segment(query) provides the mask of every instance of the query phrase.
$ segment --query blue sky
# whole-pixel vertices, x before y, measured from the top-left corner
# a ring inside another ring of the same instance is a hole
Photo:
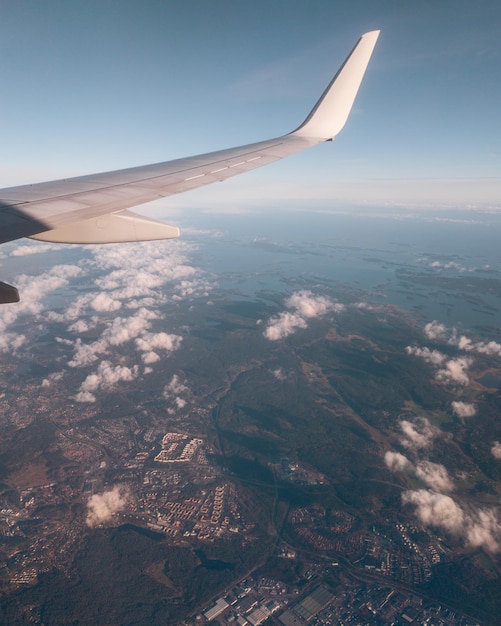
[[[4,186],[156,162],[264,139],[287,132],[300,124],[361,33],[378,28],[382,32],[352,115],[334,144],[325,145],[232,181],[166,200],[151,211],[160,215],[192,206],[234,211],[282,205],[292,209],[308,206],[397,206],[501,208],[501,80],[501,4],[495,0],[376,1],[296,0],[214,0],[144,1],[120,0],[4,0],[0,25],[2,69],[0,186]]]

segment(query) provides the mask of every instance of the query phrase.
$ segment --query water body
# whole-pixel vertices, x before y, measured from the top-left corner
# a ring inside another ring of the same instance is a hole
[[[229,216],[203,215],[190,216],[190,223],[198,228],[216,229],[222,233],[216,239],[206,235],[191,237],[199,246],[198,259],[203,267],[215,276],[220,290],[228,296],[259,298],[264,291],[282,293],[284,298],[294,290],[308,288],[317,293],[325,293],[342,301],[347,298],[389,303],[414,311],[425,320],[436,319],[449,325],[459,325],[467,328],[495,325],[501,304],[501,261],[499,250],[501,235],[501,215],[466,212],[419,213],[415,215],[396,210],[348,214],[308,213],[283,213]]]

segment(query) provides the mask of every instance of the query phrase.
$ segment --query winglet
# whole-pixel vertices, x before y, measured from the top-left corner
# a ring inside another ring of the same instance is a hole
[[[331,139],[341,131],[348,117],[380,32],[376,30],[363,34],[323,94],[302,125],[291,134],[298,136],[321,139]]]

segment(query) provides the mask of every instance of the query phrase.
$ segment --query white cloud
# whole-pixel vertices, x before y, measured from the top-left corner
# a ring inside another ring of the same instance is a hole
[[[473,362],[472,359],[465,357],[457,357],[459,358],[452,359],[446,362],[444,368],[439,370],[436,375],[436,379],[441,382],[448,383],[457,383],[463,385],[467,385],[469,382],[467,371]]]
[[[159,356],[154,350],[163,350],[169,353],[179,349],[182,340],[180,336],[163,332],[155,333],[150,332],[151,321],[159,318],[157,313],[142,307],[129,317],[119,317],[107,321],[99,339],[88,344],[84,343],[79,337],[74,343],[74,356],[69,362],[70,367],[81,367],[89,365],[96,361],[101,355],[108,353],[114,348],[134,340],[136,348],[143,353],[142,358],[147,365],[159,360]]]
[[[189,388],[181,382],[180,378],[176,375],[174,375],[169,383],[165,387],[163,393],[164,398],[172,401],[176,408],[172,408],[168,409],[168,413],[172,415],[175,414],[176,410],[183,409],[187,405],[187,401],[180,396],[183,394],[185,395],[190,394]]]
[[[342,304],[336,303],[324,296],[314,296],[309,290],[301,290],[292,294],[285,302],[286,307],[292,310],[283,312],[269,320],[266,328],[264,332],[264,336],[271,341],[276,341],[284,338],[294,333],[298,329],[307,327],[306,320],[324,316],[330,311],[338,313],[344,311],[346,307]]]
[[[411,471],[413,468],[413,464],[405,456],[400,453],[391,451],[387,451],[384,456],[384,460],[386,465],[389,470],[394,472],[407,471]]]
[[[435,320],[425,325],[424,330],[425,335],[431,340],[444,339],[447,333],[447,329],[445,325],[440,323]]]
[[[405,349],[407,354],[417,356],[434,365],[441,365],[445,361],[447,356],[436,350],[430,350],[428,347],[420,348],[416,346],[407,346]]]
[[[454,487],[446,469],[443,465],[434,463],[426,460],[423,460],[418,462],[415,468],[415,475],[434,491],[438,492],[451,491]]]
[[[416,514],[423,524],[430,526],[440,527],[455,534],[459,534],[462,530],[464,525],[465,517],[463,510],[459,506],[450,496],[433,492],[425,489],[421,489],[416,491],[407,491],[402,494],[402,500],[405,504],[410,503],[416,505]]]
[[[90,301],[90,307],[95,310],[99,312],[107,312],[114,311],[122,307],[120,300],[112,298],[106,292],[102,292]]]
[[[315,318],[325,315],[328,311],[333,310],[335,306],[340,310],[344,309],[344,306],[339,304],[335,305],[329,298],[322,296],[315,296],[309,291],[304,290],[293,293],[285,302],[287,308],[295,310],[301,317],[308,318]]]
[[[178,394],[190,391],[187,386],[180,382],[178,375],[173,375],[172,379],[166,386],[164,390],[164,394]]]
[[[299,315],[288,312],[282,312],[276,317],[269,320],[268,325],[264,332],[264,336],[271,341],[276,341],[284,338],[294,333],[298,329],[307,327],[306,321]]]
[[[118,365],[114,366],[108,361],[102,361],[99,365],[97,371],[88,375],[81,385],[78,393],[75,398],[78,402],[95,402],[95,392],[101,388],[109,389],[117,383],[121,381],[132,381],[138,376],[138,366],[136,365],[132,368]]]
[[[127,489],[117,485],[111,489],[100,494],[93,494],[89,499],[87,503],[87,515],[86,522],[89,527],[94,527],[110,521],[115,514],[124,510],[130,500],[130,494]]]
[[[284,368],[276,368],[278,369],[271,370],[272,375],[279,381],[283,381],[287,379],[287,377],[283,369]]]
[[[400,440],[401,444],[405,447],[414,450],[429,448],[432,444],[434,439],[439,433],[439,429],[431,425],[427,418],[420,417],[411,422],[405,419],[398,423],[403,435]]]
[[[424,332],[427,337],[432,340],[439,340],[446,341],[451,345],[457,346],[459,350],[470,352],[475,352],[489,356],[501,356],[501,344],[494,341],[487,341],[489,342],[479,341],[475,342],[470,338],[465,335],[458,335],[458,331],[455,327],[448,329],[445,325],[434,320],[424,326]]]
[[[60,244],[52,244],[48,243],[32,242],[31,244],[18,246],[19,247],[14,248],[10,254],[10,256],[14,257],[18,257],[45,253],[49,251],[60,250],[63,246]]]
[[[426,460],[421,460],[415,465],[405,456],[399,452],[387,451],[384,456],[385,464],[390,471],[395,472],[403,472],[412,473],[429,487],[435,491],[440,492],[453,490],[453,484],[444,465],[434,463]]]
[[[460,401],[453,401],[451,404],[453,410],[456,415],[461,418],[466,418],[473,417],[476,413],[476,408],[473,404]]]
[[[0,351],[11,352],[18,350],[25,343],[25,336],[8,330],[15,324],[20,317],[29,316],[39,319],[44,309],[43,301],[52,292],[67,285],[70,279],[77,276],[82,272],[79,267],[72,265],[58,265],[37,276],[20,275],[17,280],[17,286],[22,296],[21,301],[14,306],[5,306],[0,308]]]
[[[415,506],[417,516],[423,524],[442,529],[451,534],[462,538],[466,544],[475,547],[481,547],[490,552],[499,552],[500,547],[499,542],[501,531],[501,526],[494,509],[479,509],[475,511],[468,511],[455,502],[450,496],[423,489],[415,491],[407,491],[402,494],[402,500],[404,504],[411,504]]]
[[[469,338],[462,334],[458,339],[454,334],[450,343],[456,343],[459,349],[470,352],[474,351],[480,354],[484,354],[490,356],[501,356],[501,344],[494,341],[484,342],[474,342]]]
[[[475,350],[479,353],[482,353],[488,355],[492,355],[501,356],[501,344],[494,341],[487,342],[489,343],[480,342],[474,345]]]
[[[160,332],[158,333],[147,333],[136,339],[135,343],[138,349],[143,352],[148,353],[152,352],[154,350],[163,350],[170,352],[177,350],[180,346],[183,338],[174,334],[168,334],[164,332]]]
[[[431,263],[430,262],[430,267],[444,269],[454,269],[460,271],[458,272],[463,272],[467,270],[467,268],[466,267],[459,264],[457,262],[451,261],[444,263],[439,261],[435,261]]]
[[[491,449],[491,452],[494,457],[501,460],[501,442],[497,441],[495,441]]]

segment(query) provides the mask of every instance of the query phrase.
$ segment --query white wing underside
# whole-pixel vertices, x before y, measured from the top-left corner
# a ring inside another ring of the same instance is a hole
[[[345,124],[380,31],[372,31],[362,36],[303,124],[292,133],[270,140],[168,162],[98,174],[9,188],[0,190],[0,243],[23,237],[31,237],[43,240],[70,243],[99,243],[169,238],[179,236],[178,228],[125,211],[131,207],[207,185],[266,165],[334,137]]]

